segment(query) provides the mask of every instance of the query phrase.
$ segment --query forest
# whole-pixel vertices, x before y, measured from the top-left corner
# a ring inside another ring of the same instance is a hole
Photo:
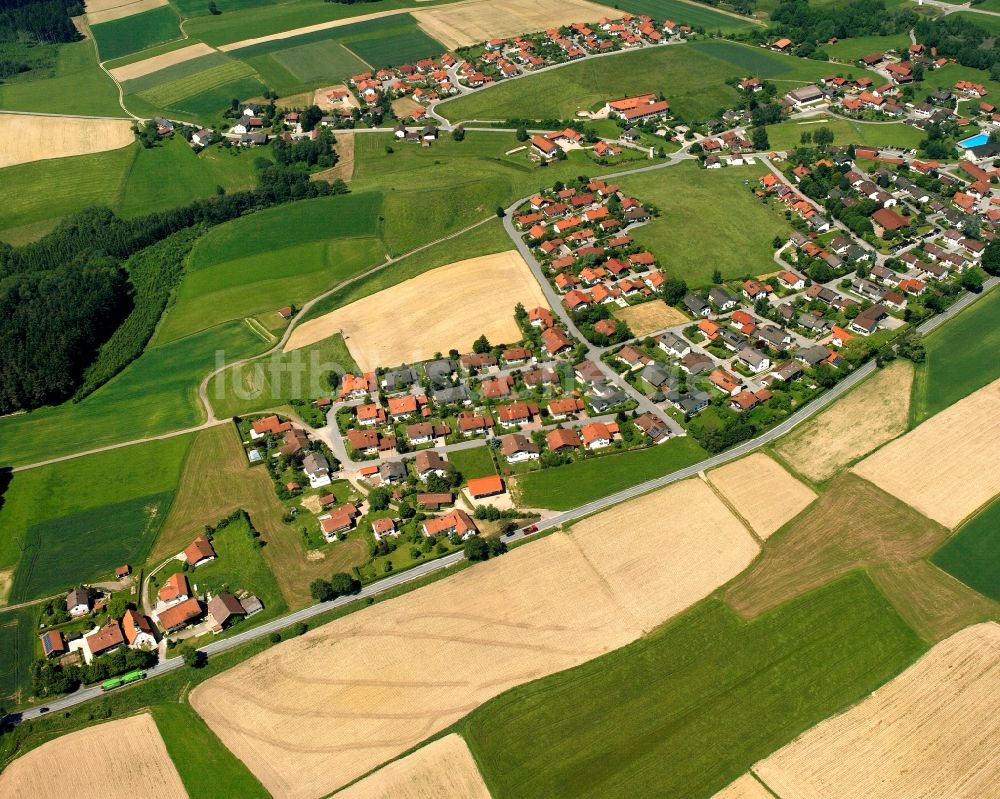
[[[348,191],[344,182],[311,181],[304,170],[269,164],[259,172],[257,189],[218,196],[173,209],[132,219],[122,219],[107,208],[92,208],[70,217],[39,241],[17,248],[0,244],[0,414],[52,404],[93,391],[138,356],[147,341],[181,272],[181,263],[194,237],[173,235],[197,227],[206,228],[275,204]]]

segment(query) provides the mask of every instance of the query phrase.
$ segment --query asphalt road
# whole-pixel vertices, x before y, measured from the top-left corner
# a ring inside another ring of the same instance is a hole
[[[778,425],[754,439],[692,465],[579,506],[538,523],[536,532],[532,536],[582,518],[645,493],[671,484],[741,457],[760,448],[796,427],[837,399],[877,369],[873,361],[861,367],[833,388]],[[305,622],[330,610],[357,600],[375,596],[461,562],[465,555],[460,551],[433,561],[426,562],[408,571],[385,578],[362,588],[359,593],[318,604],[279,617],[259,626],[198,648],[209,657],[261,638],[300,622]],[[47,712],[57,712],[77,706],[103,694],[101,687],[91,687],[42,705],[37,705],[6,718],[10,724],[39,717],[45,707]],[[945,312],[924,322],[918,329],[925,334],[933,330],[996,287],[1000,278],[993,277],[986,281],[981,295],[966,294]],[[180,656],[165,660],[147,671],[148,680],[184,667]],[[509,541],[514,541],[529,537],[519,530]]]

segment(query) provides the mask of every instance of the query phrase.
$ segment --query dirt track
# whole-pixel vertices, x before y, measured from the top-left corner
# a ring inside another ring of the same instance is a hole
[[[513,343],[522,337],[513,316],[516,303],[521,302],[527,308],[546,304],[543,293],[520,255],[514,250],[470,259],[437,268],[302,324],[295,329],[284,348],[285,353],[315,343],[341,332],[352,355],[362,370],[420,361],[454,348],[466,353],[482,333],[492,342]]]
[[[154,796],[158,799],[187,799],[187,794],[152,717],[147,713],[88,727],[45,743],[12,762],[0,775],[0,796],[33,799],[68,797],[75,799],[128,799]]]
[[[1000,781],[1000,625],[989,623],[967,628],[934,647],[907,671],[846,712],[821,723],[752,768],[781,799],[817,799],[821,797],[851,797],[855,799],[985,799],[998,796]]]
[[[134,141],[130,120],[121,120],[0,113],[0,140],[5,144],[0,150],[0,168],[42,160],[96,153],[125,147]]]
[[[744,568],[756,556],[758,546],[705,484],[691,479],[582,522],[569,534],[559,533],[391,601],[355,613],[286,642],[196,687],[191,704],[276,797],[320,797],[411,747],[504,690],[585,661],[624,644],[703,597]]]

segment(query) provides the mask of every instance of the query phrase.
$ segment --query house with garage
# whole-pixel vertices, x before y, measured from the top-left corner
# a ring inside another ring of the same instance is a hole
[[[221,592],[210,599],[207,606],[208,614],[208,620],[211,625],[211,631],[215,634],[222,632],[225,626],[232,618],[243,618],[247,614],[240,602],[233,594],[226,592]]]

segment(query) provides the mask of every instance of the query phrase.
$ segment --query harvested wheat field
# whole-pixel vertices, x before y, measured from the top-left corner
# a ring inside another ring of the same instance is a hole
[[[766,539],[810,504],[817,496],[814,491],[792,476],[773,459],[761,453],[755,453],[708,472],[708,479],[738,513],[760,537]]]
[[[492,342],[514,342],[523,337],[514,319],[514,308],[520,302],[527,308],[547,304],[542,291],[523,259],[515,250],[469,259],[441,267],[364,298],[323,316],[307,321],[295,329],[284,348],[286,352],[315,343],[340,332],[360,369],[367,371],[383,366],[420,361],[454,348],[467,352],[482,333]],[[392,320],[391,335],[386,335],[386,320]]]
[[[1000,446],[1000,380],[997,380],[927,420],[906,435],[892,442],[854,467],[853,471],[909,504],[929,517],[952,529],[1000,492],[1000,473],[995,456]]]
[[[109,70],[110,74],[119,82],[133,79],[153,73],[174,65],[188,61],[214,52],[213,48],[203,43],[198,43],[140,61]]]
[[[822,586],[854,569],[911,563],[924,557],[943,543],[948,537],[948,530],[870,483],[848,472],[837,477],[818,499],[780,533],[767,542],[762,557],[726,589],[725,601],[742,615],[752,618],[802,594]]]
[[[92,119],[72,117],[0,113],[0,138],[5,144],[0,150],[0,168],[41,160],[96,153],[125,147],[134,141],[130,120]]]
[[[576,665],[636,639],[651,625],[701,599],[746,566],[757,550],[753,541],[716,498],[699,493],[708,506],[675,522],[670,512],[690,502],[692,487],[684,484],[665,488],[643,501],[644,513],[634,515],[627,506],[604,512],[569,534],[556,534],[392,600],[366,608],[271,649],[195,687],[190,702],[223,741],[276,797],[321,797],[423,741],[489,699],[514,686]],[[627,535],[628,546],[613,547],[600,537],[608,532]]]
[[[138,796],[155,796],[159,799],[187,799],[187,794],[152,717],[147,713],[128,718],[95,725],[54,739],[16,759],[0,775],[0,797],[73,797],[77,799],[131,799]]]
[[[431,743],[404,758],[387,765],[337,795],[335,799],[440,799],[445,796],[466,799],[490,799],[490,795],[464,739],[453,733]]]
[[[354,168],[354,147],[355,141],[353,132],[342,132],[334,134],[334,144],[338,159],[336,165],[331,168],[312,174],[310,179],[333,181],[339,179],[347,182],[352,179]]]
[[[773,795],[766,789],[750,774],[745,774],[715,795],[711,799],[774,799]]]
[[[757,765],[752,769],[774,793],[784,799],[817,799],[821,797],[851,797],[855,799],[985,799],[1000,795],[1000,626],[992,622],[968,628],[935,646],[906,671],[853,708],[823,722]]]
[[[622,12],[614,8],[582,0],[504,0],[498,3],[491,0],[471,0],[442,6],[411,11],[419,25],[427,34],[441,42],[449,49],[473,45],[494,38],[503,38],[570,24],[576,22],[595,22],[602,17],[621,18]]]
[[[379,18],[407,13],[408,9],[402,8],[351,16],[275,33],[224,44],[218,47],[219,51],[228,52],[237,50],[261,43],[294,38],[319,31],[360,23]]]
[[[913,375],[913,365],[907,361],[896,361],[880,371],[797,430],[779,439],[776,448],[777,452],[805,477],[819,482],[828,479],[845,466],[906,431]]]
[[[642,337],[663,329],[688,322],[688,318],[678,310],[657,299],[637,305],[613,309],[614,316],[627,324],[635,336]]]
[[[119,19],[157,8],[168,4],[168,0],[136,0],[136,2],[124,3],[99,3],[100,8],[94,8],[95,3],[87,3],[87,19],[89,24],[94,25]]]

